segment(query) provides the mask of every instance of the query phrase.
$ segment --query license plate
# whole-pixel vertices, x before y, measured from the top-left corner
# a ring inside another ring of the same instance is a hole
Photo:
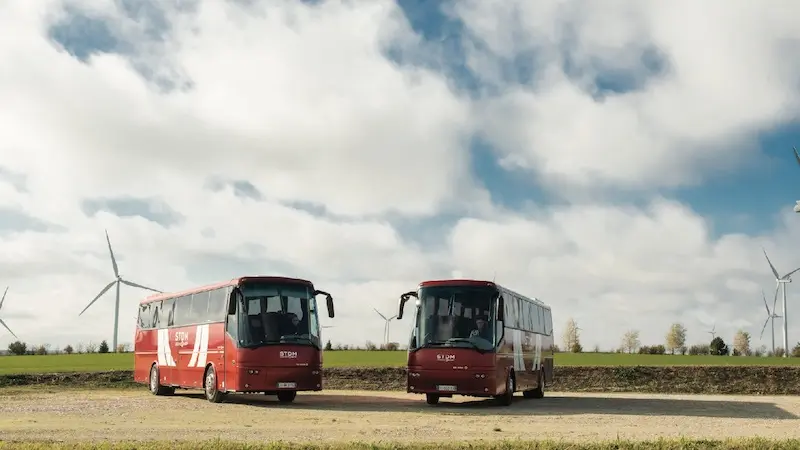
[[[456,391],[456,386],[454,385],[438,385],[437,388],[437,390],[442,391],[452,392]]]
[[[295,382],[279,382],[277,385],[278,388],[296,388],[296,386],[297,386]]]

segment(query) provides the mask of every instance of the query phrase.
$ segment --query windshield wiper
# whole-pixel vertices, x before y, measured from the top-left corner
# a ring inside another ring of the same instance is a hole
[[[422,347],[429,347],[440,346],[444,346],[448,343],[445,341],[430,341],[422,345]]]
[[[291,337],[285,336],[281,338],[281,342],[312,342],[311,339],[307,338],[299,337]]]
[[[487,350],[481,348],[476,344],[472,341],[466,338],[452,338],[447,341],[451,343],[453,342],[462,343],[470,344],[469,345],[480,353],[485,353],[486,351]]]
[[[310,338],[312,337],[303,336],[295,334],[285,335],[281,336],[281,341],[284,342],[289,341],[295,343],[307,343],[315,348],[319,349],[319,346]]]
[[[247,348],[255,348],[266,345],[276,345],[280,344],[280,341],[274,340],[261,340],[257,342],[253,342],[247,345],[242,345],[242,347]]]

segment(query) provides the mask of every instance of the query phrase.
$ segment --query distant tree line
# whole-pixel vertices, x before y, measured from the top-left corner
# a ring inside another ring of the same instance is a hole
[[[730,346],[719,336],[714,337],[709,343],[686,346],[686,327],[680,323],[674,323],[669,327],[663,344],[649,345],[642,345],[639,336],[639,331],[634,329],[629,330],[624,333],[620,346],[612,352],[617,353],[701,355],[764,356],[784,356],[785,349],[776,346],[775,352],[768,351],[766,346],[762,346],[756,349],[751,349],[751,338],[749,332],[739,329],[734,336],[732,346]],[[562,340],[565,351],[575,353],[583,352],[583,348],[580,342],[580,329],[573,318],[569,318],[565,325]],[[792,349],[790,355],[794,357],[800,357],[800,341]],[[595,346],[594,352],[600,352],[599,346]],[[561,351],[557,346],[553,346],[554,351]]]
[[[329,339],[324,346],[324,351],[338,351],[355,350],[378,351],[390,351],[405,350],[405,348],[401,347],[399,343],[395,342],[391,342],[378,345],[370,341],[367,341],[364,347],[355,345],[339,344],[332,344]]]
[[[110,347],[106,340],[101,341],[99,345],[91,341],[86,344],[79,343],[76,348],[69,344],[61,348],[51,348],[50,344],[29,345],[25,342],[17,340],[9,344],[7,349],[10,355],[37,355],[60,354],[71,354],[75,353],[79,354],[96,353],[110,353]],[[119,344],[117,347],[117,353],[126,353],[131,351],[129,344]]]

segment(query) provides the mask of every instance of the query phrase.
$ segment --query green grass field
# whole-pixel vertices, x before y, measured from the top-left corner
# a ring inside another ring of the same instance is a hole
[[[555,365],[560,366],[621,366],[720,365],[800,365],[800,358],[778,358],[721,356],[656,355],[589,353],[558,353],[555,358]],[[104,371],[109,370],[131,370],[133,366],[133,353],[123,353],[121,354],[93,354],[6,356],[0,357],[0,374]],[[375,351],[350,350],[346,351],[328,351],[323,354],[324,367],[397,367],[405,365],[407,352],[403,351]]]

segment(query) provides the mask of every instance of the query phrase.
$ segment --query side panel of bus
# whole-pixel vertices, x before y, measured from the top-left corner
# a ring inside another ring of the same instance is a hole
[[[199,389],[203,387],[203,380],[206,367],[212,363],[221,377],[224,372],[224,346],[223,341],[224,323],[207,323],[170,329],[171,345],[177,350],[176,367],[172,370],[173,382],[183,387]]]
[[[552,359],[547,362],[548,356],[552,355],[550,349],[553,339],[548,333],[548,328],[551,328],[549,309],[533,302],[516,295],[512,292],[501,288],[505,306],[504,311],[505,318],[502,342],[498,350],[498,368],[503,370],[498,371],[498,375],[504,376],[509,367],[514,369],[516,384],[516,390],[521,391],[535,389],[538,385],[540,371],[547,376],[546,364],[552,366]]]
[[[149,383],[150,369],[152,364],[157,358],[157,350],[156,339],[158,330],[141,330],[138,326],[135,333],[134,346],[134,381],[141,383]]]

